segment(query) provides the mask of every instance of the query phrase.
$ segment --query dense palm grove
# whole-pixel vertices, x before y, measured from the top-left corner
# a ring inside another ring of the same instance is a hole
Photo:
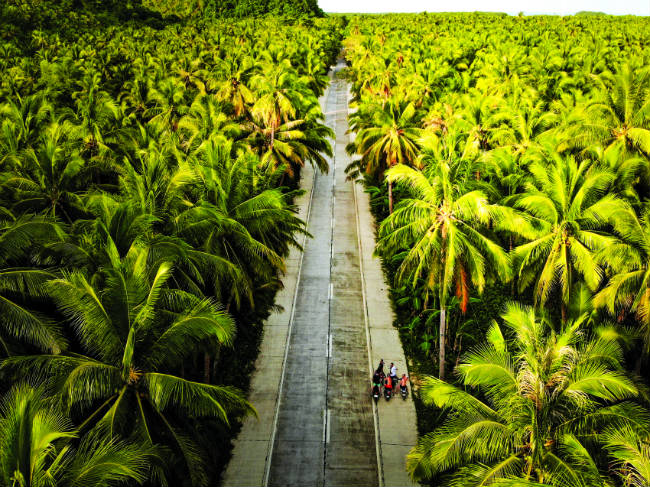
[[[256,412],[243,395],[261,334],[261,322],[270,311],[283,269],[283,258],[306,229],[291,206],[301,166],[312,163],[327,171],[324,156],[331,152],[318,100],[327,85],[327,68],[338,52],[342,27],[338,20],[214,22],[163,18],[152,14],[151,21],[99,22],[87,11],[64,12],[65,4],[11,2],[3,4],[0,55],[0,230],[0,486],[103,486],[126,482],[151,485],[214,485],[228,453],[228,445],[238,419]],[[62,24],[49,25],[48,15]],[[140,7],[136,15],[149,15]]]
[[[389,269],[404,343],[420,378],[420,440],[407,459],[407,469],[415,479],[435,485],[466,486],[641,486],[650,483],[650,417],[647,407],[648,354],[650,349],[650,191],[650,23],[647,18],[575,17],[512,17],[488,14],[357,16],[350,21],[345,46],[356,109],[350,119],[355,138],[347,150],[356,156],[347,173],[366,180],[379,220],[377,251]]]
[[[256,411],[244,396],[264,322],[281,282],[284,257],[307,230],[291,206],[302,166],[311,163],[325,172],[331,150],[318,99],[328,84],[327,70],[343,43],[354,100],[350,177],[364,180],[378,219],[378,252],[389,271],[402,339],[416,373],[421,439],[406,460],[411,476],[424,484],[458,486],[646,486],[650,481],[650,415],[648,407],[650,332],[650,22],[644,18],[578,17],[510,17],[498,14],[355,16],[346,28],[344,18],[223,21],[208,20],[225,14],[320,14],[314,1],[189,2],[171,18],[148,10],[138,1],[67,0],[59,2],[10,0],[0,6],[0,382],[0,486],[215,485],[240,419]],[[152,1],[144,3],[173,14],[176,2]]]

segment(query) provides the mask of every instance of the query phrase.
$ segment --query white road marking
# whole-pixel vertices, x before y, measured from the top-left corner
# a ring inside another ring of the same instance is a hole
[[[331,425],[331,410],[327,408],[327,413],[326,432],[326,443],[328,443],[328,445],[330,441]]]
[[[288,328],[279,386],[278,387],[278,395],[274,417],[271,436],[266,457],[266,466],[263,481],[263,486],[268,487],[275,439],[277,433],[279,413],[280,411],[282,394],[286,372],[286,365],[290,347],[291,335],[298,293],[301,277],[301,272],[304,259],[304,251],[301,253],[292,305]],[[316,173],[314,173],[312,183],[306,217],[305,221],[309,224],[309,220],[311,212],[314,190],[316,181]],[[305,248],[307,240],[307,235],[303,236],[302,248]],[[327,89],[329,95],[329,85]]]
[[[334,297],[333,283],[331,281],[330,283],[328,296],[329,300],[332,300]]]
[[[360,272],[362,296],[364,316],[364,321],[367,344],[368,364],[370,375],[374,370],[374,364],[372,359],[371,344],[371,339],[369,327],[369,320],[366,293],[361,237],[360,233],[361,229],[359,214],[359,208],[357,194],[357,183],[352,182],[353,187],[352,189],[355,208],[356,218],[359,259],[359,268]],[[384,487],[384,477],[381,446],[379,427],[379,421],[377,407],[377,403],[373,402],[372,407],[374,423],[375,435],[376,455],[378,471],[378,481],[379,487]]]

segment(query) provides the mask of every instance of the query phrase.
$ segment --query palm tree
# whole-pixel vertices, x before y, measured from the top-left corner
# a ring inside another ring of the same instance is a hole
[[[594,167],[587,161],[580,164],[571,156],[562,156],[552,151],[544,160],[531,163],[528,169],[532,176],[523,193],[513,196],[512,205],[526,212],[531,217],[533,238],[528,242],[516,248],[513,255],[520,293],[533,284],[536,303],[545,305],[555,291],[560,293],[562,317],[566,321],[566,310],[571,298],[571,290],[577,274],[594,292],[603,278],[603,271],[596,258],[598,251],[616,242],[616,238],[605,231],[605,222],[626,207],[616,195],[606,193],[614,181],[611,172],[599,167]]]
[[[56,224],[41,217],[27,215],[17,218],[7,212],[0,221],[0,313],[3,317],[0,321],[0,344],[3,355],[10,355],[15,352],[12,342],[29,345],[50,353],[58,353],[66,347],[66,341],[60,326],[44,313],[38,311],[47,296],[45,288],[46,282],[57,277],[56,272],[51,269],[23,265],[36,256],[41,245],[64,240],[64,233]]]
[[[56,219],[60,211],[68,223],[72,222],[73,212],[83,206],[79,195],[87,186],[87,164],[78,152],[68,143],[72,128],[68,122],[58,123],[54,122],[43,133],[39,144],[27,150],[14,172],[6,174],[3,183],[14,192],[15,209],[19,211],[39,211]]]
[[[266,127],[270,128],[269,145],[273,146],[276,131],[280,125],[301,118],[302,113],[303,95],[298,89],[295,73],[291,68],[289,61],[285,60],[279,64],[262,67],[262,72],[254,76],[251,80],[251,84],[254,88],[255,101],[250,111],[253,119],[258,120]]]
[[[597,143],[607,147],[621,145],[628,151],[650,156],[650,114],[648,108],[650,101],[650,72],[646,69],[636,71],[628,64],[622,66],[615,74],[604,74],[596,79],[601,89],[601,97],[587,104],[587,117],[583,124],[576,126],[576,134],[572,139],[572,144],[584,149],[592,144]]]
[[[235,139],[239,134],[239,125],[232,121],[226,112],[222,103],[217,102],[214,96],[200,94],[195,98],[190,107],[187,114],[179,120],[179,129],[187,134],[187,140],[182,144],[189,150],[196,149],[201,142],[211,137],[221,136],[225,139]]]
[[[418,155],[419,145],[418,140],[421,135],[421,130],[418,126],[418,115],[414,104],[390,100],[381,107],[375,106],[371,113],[369,121],[365,122],[357,118],[352,120],[351,130],[357,132],[355,142],[348,147],[348,152],[360,154],[361,158],[357,163],[352,163],[345,171],[353,177],[360,172],[364,172],[381,180],[386,170],[398,164],[414,164]],[[393,213],[393,206],[392,181],[388,180],[389,213]]]
[[[248,86],[248,82],[253,75],[255,69],[255,65],[252,58],[246,56],[242,58],[233,57],[223,60],[221,66],[220,81],[208,82],[208,88],[211,89],[213,84],[215,85],[216,95],[219,100],[226,101],[232,105],[236,117],[243,116],[247,108],[255,102],[255,96]]]
[[[22,372],[42,373],[53,378],[58,393],[66,404],[89,414],[82,427],[98,423],[112,433],[132,434],[145,439],[150,446],[159,441],[169,441],[185,460],[193,484],[204,484],[206,478],[192,441],[179,430],[173,418],[215,418],[228,424],[230,414],[252,413],[253,409],[236,389],[194,382],[173,375],[184,359],[195,353],[195,347],[209,339],[230,346],[235,330],[234,321],[213,301],[167,287],[166,283],[172,275],[172,266],[165,261],[147,267],[148,252],[135,246],[117,267],[104,269],[102,274],[89,281],[82,273],[74,272],[48,283],[48,290],[60,310],[70,321],[85,354],[69,354],[11,357],[4,362],[3,367]]]
[[[232,143],[221,144],[212,140],[207,140],[195,155],[195,169],[199,183],[195,191],[196,204],[177,217],[177,234],[196,249],[231,263],[233,272],[229,275],[219,275],[214,287],[205,287],[206,294],[215,295],[229,305],[233,303],[238,308],[243,297],[253,301],[252,289],[255,283],[266,284],[285,268],[281,257],[287,256],[290,246],[298,247],[297,234],[306,233],[304,222],[298,218],[282,191],[276,188],[274,182],[282,173],[271,168],[261,168],[258,159],[250,154],[232,158]]]
[[[37,142],[41,134],[50,122],[53,114],[53,107],[41,92],[24,97],[19,97],[15,100],[10,100],[0,107],[0,113],[3,117],[2,128],[0,132],[0,164],[9,158],[17,158],[23,150],[27,149]]]
[[[488,332],[486,342],[468,353],[456,370],[462,386],[472,388],[473,393],[432,377],[426,377],[421,388],[421,397],[426,404],[449,410],[446,420],[437,429],[421,438],[407,457],[407,468],[414,479],[422,480],[441,475],[449,476],[454,486],[479,486],[483,485],[522,486],[590,487],[611,485],[604,477],[593,448],[607,443],[607,437],[599,435],[605,426],[616,428],[628,427],[647,432],[649,424],[647,413],[632,401],[639,393],[632,380],[626,376],[621,362],[622,351],[615,340],[591,337],[584,326],[586,316],[558,326],[532,308],[510,302],[501,317],[508,334],[495,322]]]
[[[599,259],[605,262],[612,271],[606,285],[595,295],[594,304],[598,307],[604,307],[614,316],[630,311],[635,314],[642,329],[646,355],[650,350],[650,267],[648,263],[650,259],[650,204],[645,203],[639,216],[629,207],[610,216],[608,222],[624,240],[615,244],[602,249]]]
[[[80,83],[80,90],[72,94],[75,100],[76,108],[71,117],[75,124],[79,140],[83,140],[83,151],[93,156],[107,149],[108,138],[118,127],[117,121],[119,114],[118,106],[108,93],[100,89],[101,77],[99,73],[85,76]]]
[[[650,436],[647,429],[634,428],[629,425],[619,427],[609,427],[603,435],[605,448],[614,460],[615,471],[618,475],[623,485],[627,487],[642,487],[650,483]]]
[[[260,158],[262,163],[269,164],[275,168],[283,168],[290,178],[295,178],[301,168],[307,161],[311,163],[321,171],[326,173],[330,168],[325,157],[334,155],[331,146],[327,138],[334,136],[333,131],[321,123],[318,118],[322,117],[319,108],[317,113],[310,115],[310,119],[302,119],[294,120],[278,125],[267,125],[266,121],[253,115],[253,120],[242,125],[243,130],[248,133],[244,140],[249,146]]]
[[[119,179],[121,194],[141,208],[144,212],[152,215],[162,222],[168,222],[190,204],[185,198],[186,193],[196,179],[196,175],[190,165],[185,159],[185,155],[172,144],[159,143],[155,139],[147,141],[148,145],[137,150],[134,159],[128,158],[123,161],[122,173]]]
[[[504,282],[511,276],[510,263],[505,251],[487,234],[480,232],[494,222],[498,215],[502,226],[507,226],[508,217],[504,209],[490,204],[482,191],[469,191],[466,185],[457,182],[456,173],[464,170],[462,161],[435,160],[428,163],[422,172],[401,164],[395,166],[386,173],[387,181],[399,183],[412,197],[401,200],[396,209],[380,226],[377,250],[391,254],[406,250],[406,256],[401,264],[397,278],[401,280],[406,275],[415,288],[418,278],[424,278],[431,293],[436,291],[440,308],[439,353],[439,377],[445,377],[446,324],[446,310],[449,304],[450,292],[454,287],[462,302],[461,309],[465,310],[469,301],[470,287],[475,286],[480,292],[484,287],[489,273],[493,272]]]
[[[154,457],[152,447],[107,438],[98,433],[90,434],[83,437],[77,447],[73,446],[80,437],[68,419],[59,409],[55,400],[46,398],[44,388],[21,384],[13,387],[4,397],[0,406],[0,485],[20,487],[106,487],[123,484],[131,480],[140,484],[146,481],[150,460]]]

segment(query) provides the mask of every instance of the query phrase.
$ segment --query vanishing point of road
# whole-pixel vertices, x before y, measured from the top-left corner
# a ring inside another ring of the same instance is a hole
[[[400,396],[374,406],[370,394],[371,371],[380,358],[396,364],[399,373],[408,373],[398,334],[392,324],[393,316],[380,264],[373,256],[374,232],[367,195],[355,184],[346,180],[344,170],[350,160],[344,149],[349,140],[348,119],[349,85],[340,75],[345,63],[340,60],[330,73],[331,83],[321,102],[327,125],[335,131],[334,154],[328,174],[316,173],[309,167],[304,168],[301,184],[306,193],[297,201],[301,217],[306,220],[312,238],[306,239],[303,252],[293,251],[287,260],[284,287],[275,300],[284,310],[272,315],[265,325],[264,337],[251,384],[249,399],[258,410],[259,419],[251,418],[245,422],[235,444],[233,456],[223,479],[223,487],[346,487],[359,486],[400,487],[411,485],[404,469],[405,455],[416,440],[415,410],[411,398],[403,402]]]

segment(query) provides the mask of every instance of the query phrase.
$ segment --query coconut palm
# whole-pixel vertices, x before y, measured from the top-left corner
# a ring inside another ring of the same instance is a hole
[[[152,448],[141,444],[129,443],[103,436],[99,432],[84,437],[77,446],[79,434],[54,400],[46,398],[44,388],[21,384],[15,386],[4,396],[0,405],[0,485],[20,487],[106,487],[125,484],[130,481],[140,484],[146,480],[150,462],[154,457]]]
[[[19,97],[15,100],[9,100],[0,107],[0,112],[3,117],[0,134],[0,164],[9,159],[16,159],[22,151],[36,144],[41,134],[50,122],[53,114],[53,107],[41,92],[24,97]]]
[[[547,160],[535,161],[528,166],[531,177],[530,182],[526,184],[524,192],[513,197],[511,204],[530,215],[534,237],[531,241],[516,248],[513,254],[515,270],[520,293],[533,284],[536,303],[544,305],[554,296],[559,300],[564,320],[571,297],[572,286],[579,279],[585,282],[592,291],[596,290],[603,278],[603,270],[595,257],[598,251],[617,242],[615,236],[607,232],[605,222],[624,209],[626,205],[616,195],[606,193],[614,181],[613,174],[604,168],[593,166],[587,161],[580,164],[571,156],[563,156],[552,152],[546,156]]]
[[[501,316],[504,325],[494,323],[487,334],[487,341],[468,353],[456,369],[461,385],[472,388],[473,393],[433,377],[423,379],[421,394],[424,403],[449,410],[444,424],[420,439],[407,457],[407,468],[414,479],[423,480],[441,475],[456,486],[504,485],[513,486],[535,486],[542,485],[595,487],[612,485],[602,475],[605,470],[596,453],[607,441],[607,435],[599,436],[605,426],[616,428],[630,427],[645,432],[650,425],[647,412],[631,401],[640,394],[634,383],[623,371],[622,352],[616,341],[590,336],[585,327],[585,316],[559,326],[532,308],[510,303]]]
[[[505,209],[490,204],[482,191],[470,191],[467,186],[456,182],[456,173],[463,170],[463,161],[434,160],[428,163],[422,172],[401,164],[395,166],[386,173],[387,180],[399,184],[411,196],[401,200],[394,212],[380,225],[377,247],[378,252],[391,252],[406,251],[406,256],[401,264],[397,278],[409,280],[415,288],[420,277],[426,281],[430,292],[436,295],[440,309],[439,352],[439,377],[445,378],[446,325],[446,312],[453,288],[461,299],[463,311],[467,306],[471,287],[476,287],[479,292],[485,287],[488,274],[493,273],[505,281],[511,276],[510,263],[505,251],[485,231],[498,215],[502,226],[508,225]]]
[[[624,240],[617,244],[603,249],[600,256],[600,260],[605,261],[611,270],[611,275],[606,284],[595,296],[594,304],[599,307],[605,307],[613,316],[620,316],[620,313],[630,312],[634,313],[641,328],[645,344],[645,354],[650,350],[650,269],[648,265],[650,257],[650,205],[646,202],[639,216],[630,207],[611,215],[608,222]]]
[[[306,162],[310,162],[321,171],[326,172],[330,169],[325,156],[331,157],[333,154],[331,146],[327,138],[334,136],[333,131],[321,123],[318,118],[322,117],[319,108],[316,113],[312,112],[309,119],[302,119],[294,120],[278,125],[267,125],[263,118],[258,119],[254,116],[252,121],[246,123],[241,126],[247,134],[244,140],[249,146],[260,158],[263,163],[269,164],[275,168],[283,168],[290,178],[295,178],[301,168]]]
[[[62,215],[66,222],[71,223],[75,213],[82,205],[80,194],[85,188],[83,184],[88,182],[87,163],[68,142],[73,129],[68,122],[58,123],[54,122],[44,131],[39,144],[27,150],[14,172],[6,174],[3,182],[6,188],[15,192],[14,210],[26,212],[41,212],[55,219]]]
[[[222,61],[221,68],[220,79],[208,84],[208,88],[212,89],[213,83],[216,91],[216,95],[219,100],[226,101],[232,105],[236,117],[243,116],[248,106],[252,105],[255,100],[255,96],[248,86],[248,82],[255,71],[255,64],[251,57],[246,56],[240,59],[236,57],[228,58]]]
[[[49,282],[47,287],[58,308],[71,321],[84,354],[43,355],[12,357],[5,361],[3,367],[25,373],[45,374],[53,379],[64,403],[86,414],[85,426],[98,423],[112,434],[132,434],[145,439],[150,446],[159,441],[168,441],[183,457],[193,484],[204,484],[206,480],[203,468],[192,441],[179,429],[174,418],[215,418],[228,424],[230,416],[253,411],[239,391],[232,388],[192,382],[173,374],[183,360],[195,353],[195,347],[209,339],[230,346],[235,330],[234,322],[214,301],[165,286],[172,274],[172,266],[164,261],[147,267],[148,251],[134,246],[117,267],[108,268],[90,281],[81,273],[75,272]]]
[[[261,72],[251,79],[251,85],[254,89],[255,101],[250,111],[253,118],[270,129],[269,140],[270,145],[273,146],[275,133],[282,123],[287,123],[302,118],[302,106],[304,102],[303,94],[299,90],[295,74],[290,68],[290,62],[286,58],[282,62],[261,67]]]
[[[221,136],[225,139],[233,139],[237,137],[239,133],[239,125],[233,122],[226,112],[222,103],[217,102],[214,96],[206,95],[198,95],[192,103],[187,114],[179,120],[179,130],[186,133],[187,140],[182,144],[189,149],[196,149],[201,142],[211,137]]]
[[[412,164],[416,161],[419,147],[418,140],[421,135],[421,130],[418,126],[418,115],[414,104],[390,100],[382,106],[374,106],[368,121],[352,120],[351,130],[357,132],[354,143],[348,147],[348,152],[360,155],[361,159],[347,168],[346,172],[353,177],[362,172],[366,173],[380,180],[382,179],[385,171],[398,164]],[[389,213],[393,212],[393,197],[392,190],[393,182],[388,180]]]
[[[628,151],[650,157],[650,73],[647,69],[637,70],[627,64],[621,66],[616,73],[604,74],[596,78],[601,90],[599,98],[587,104],[587,117],[583,124],[576,127],[577,134],[572,138],[572,143],[577,146],[583,148],[595,143],[601,144],[605,147],[621,145]]]
[[[210,139],[202,145],[195,155],[197,177],[196,204],[177,217],[177,234],[195,248],[215,258],[220,258],[231,263],[232,275],[218,275],[213,286],[206,287],[206,292],[238,307],[243,298],[252,301],[252,290],[255,282],[265,284],[271,281],[277,273],[285,269],[281,258],[288,254],[289,246],[298,246],[297,235],[305,232],[304,223],[294,213],[285,196],[271,181],[278,176],[272,167],[261,169],[257,158],[250,155],[232,157],[232,143],[221,144]]]
[[[49,353],[58,353],[67,346],[60,326],[43,312],[38,311],[38,304],[42,304],[47,295],[44,283],[56,277],[56,270],[24,265],[37,254],[39,247],[45,244],[63,240],[65,234],[56,224],[41,217],[27,216],[16,218],[7,211],[0,220],[0,315],[0,346],[3,355],[10,355],[16,352],[14,345],[28,345]]]

